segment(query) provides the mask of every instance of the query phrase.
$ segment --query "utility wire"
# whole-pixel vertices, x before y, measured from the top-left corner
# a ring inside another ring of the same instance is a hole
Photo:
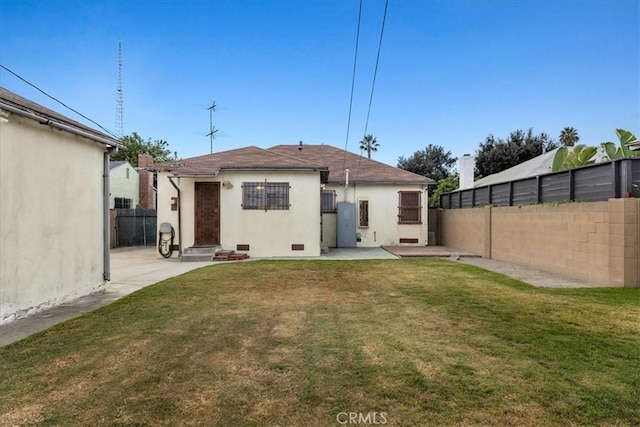
[[[377,54],[372,85],[370,97],[365,125],[364,134],[366,137],[372,103],[374,92],[377,74],[379,62],[382,43],[387,13],[389,0],[386,0],[385,5],[383,17],[379,42]]]
[[[370,114],[374,92],[379,62],[382,43],[387,13],[389,0],[385,0],[385,5],[382,22],[379,42],[378,47],[373,79],[368,108],[363,136],[366,137],[367,133]],[[360,164],[362,157],[362,148],[361,150],[361,155],[356,173],[356,180],[360,169]]]
[[[356,41],[354,58],[352,79],[350,99],[349,109],[345,143],[345,151],[343,159],[343,172],[345,175],[345,183],[346,181],[346,173],[345,168],[350,127],[352,111],[354,90],[355,82],[358,51],[359,37],[361,20],[362,10],[362,2],[364,1],[360,0],[359,7],[358,19],[357,24]]]
[[[16,73],[1,64],[0,63],[0,67],[34,88],[56,102],[94,124],[111,136],[116,139],[120,139],[114,133],[108,130],[102,126],[98,123],[79,112],[46,92],[35,85],[31,83]]]

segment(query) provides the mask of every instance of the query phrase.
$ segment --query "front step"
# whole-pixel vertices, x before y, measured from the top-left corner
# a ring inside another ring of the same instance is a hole
[[[196,262],[219,261],[230,261],[241,260],[249,258],[249,255],[243,253],[239,254],[236,253],[232,250],[223,250],[221,246],[217,245],[218,246],[194,247],[186,248],[181,257],[181,262]]]
[[[212,260],[216,253],[222,249],[222,247],[218,245],[213,246],[204,246],[192,247],[186,248],[182,254],[181,258],[181,262],[201,262],[212,261]]]

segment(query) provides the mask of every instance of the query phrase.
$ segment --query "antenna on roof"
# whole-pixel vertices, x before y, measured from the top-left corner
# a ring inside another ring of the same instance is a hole
[[[123,114],[123,101],[122,78],[122,50],[121,43],[119,40],[118,47],[118,75],[117,82],[116,105],[116,118],[115,131],[118,137],[118,138],[122,138],[124,133]]]
[[[210,113],[210,131],[206,136],[210,136],[210,153],[213,153],[213,140],[215,139],[215,135],[218,131],[213,125],[212,116],[213,118],[213,113],[216,109],[216,104],[214,100],[211,105],[208,109]]]

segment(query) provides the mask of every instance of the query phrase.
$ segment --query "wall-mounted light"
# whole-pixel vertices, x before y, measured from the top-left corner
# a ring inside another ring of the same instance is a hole
[[[233,184],[230,181],[226,180],[228,181],[224,181],[222,184],[225,189],[231,189],[233,188]]]

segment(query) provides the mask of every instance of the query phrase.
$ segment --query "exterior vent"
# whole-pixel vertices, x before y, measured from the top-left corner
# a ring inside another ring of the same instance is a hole
[[[250,249],[250,245],[248,244],[238,244],[236,250],[241,251],[249,251]]]
[[[419,243],[419,239],[417,238],[400,238],[399,241],[399,243],[404,244],[402,243],[407,243],[407,244],[411,243],[415,244]]]
[[[303,251],[304,249],[304,244],[292,244],[291,246],[291,250],[294,251]]]

